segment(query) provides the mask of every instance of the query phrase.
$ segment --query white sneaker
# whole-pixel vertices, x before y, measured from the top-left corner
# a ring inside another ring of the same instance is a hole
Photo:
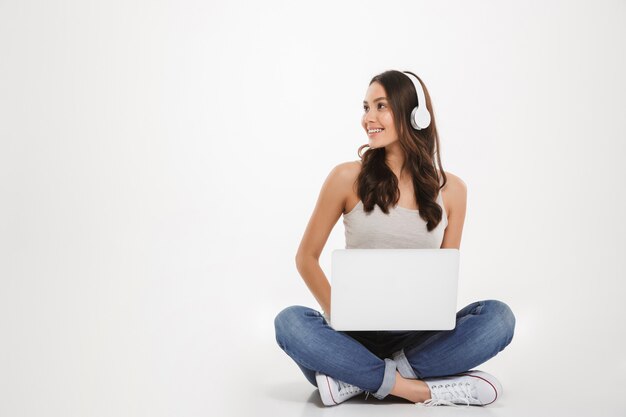
[[[482,406],[490,404],[496,401],[496,399],[502,395],[502,387],[499,381],[493,376],[485,372],[477,370],[474,370],[451,376],[432,378],[427,378],[423,380],[429,387],[431,392],[431,398],[422,403],[416,403],[428,407],[432,406],[445,405],[458,406],[455,404],[474,405],[478,405]]]
[[[316,372],[316,380],[318,388],[323,404],[327,406],[331,406],[336,405],[365,391],[353,385],[348,384],[344,382],[336,380],[326,375]]]

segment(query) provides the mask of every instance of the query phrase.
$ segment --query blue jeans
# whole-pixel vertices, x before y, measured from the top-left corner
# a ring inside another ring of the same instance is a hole
[[[505,303],[495,300],[486,300],[471,303],[456,314],[456,328],[446,331],[337,331],[332,328],[321,313],[313,309],[301,306],[287,307],[277,315],[274,322],[277,343],[298,365],[310,383],[317,386],[315,376],[316,371],[358,387],[380,399],[386,397],[392,389],[396,379],[396,370],[405,378],[420,379],[457,374],[471,369],[493,357],[510,343],[514,335],[515,318],[511,310]]]

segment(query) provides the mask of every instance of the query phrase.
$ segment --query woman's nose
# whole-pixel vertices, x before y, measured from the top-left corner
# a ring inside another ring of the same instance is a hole
[[[376,118],[373,111],[372,110],[368,110],[364,115],[364,120],[367,122],[375,122]]]

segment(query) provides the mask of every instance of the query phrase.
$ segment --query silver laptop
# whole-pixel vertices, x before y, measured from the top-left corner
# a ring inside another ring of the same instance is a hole
[[[330,324],[335,330],[350,331],[433,330],[452,330],[456,323],[459,258],[459,249],[336,249],[331,254],[331,303]]]

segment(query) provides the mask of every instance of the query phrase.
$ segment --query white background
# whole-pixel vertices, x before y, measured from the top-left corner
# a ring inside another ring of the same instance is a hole
[[[315,414],[358,408],[360,415],[373,415],[372,399],[323,410],[314,389],[274,341],[273,318],[282,308],[296,303],[318,308],[295,269],[294,256],[324,179],[336,164],[357,159],[357,148],[368,141],[359,124],[369,79],[387,69],[410,70],[421,76],[431,94],[441,140],[443,168],[461,177],[468,186],[468,208],[461,249],[459,308],[478,299],[499,299],[510,305],[518,320],[513,344],[480,368],[496,374],[506,389],[501,401],[481,411],[495,415],[528,415],[529,410],[563,407],[583,413],[604,406],[604,415],[624,415],[625,405],[616,399],[624,390],[626,326],[622,323],[625,272],[626,38],[626,1],[429,2],[367,1],[336,2],[86,1],[0,1],[0,416],[165,416],[258,414],[264,410],[271,415]],[[341,218],[319,261],[328,274],[331,249],[345,247]],[[395,402],[398,413],[415,411],[410,404]]]

